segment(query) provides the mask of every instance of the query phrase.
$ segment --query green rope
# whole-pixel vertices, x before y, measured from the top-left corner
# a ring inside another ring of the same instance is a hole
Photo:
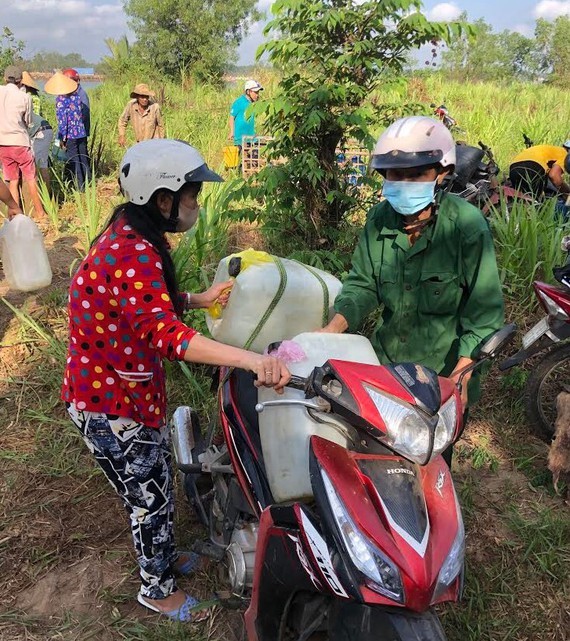
[[[315,269],[296,260],[293,261],[305,268],[317,279],[321,286],[323,291],[323,302],[322,321],[321,326],[324,327],[327,325],[329,318],[329,291],[327,286],[324,280]]]
[[[280,284],[270,304],[249,338],[245,344],[244,349],[248,350],[251,346],[261,331],[270,316],[281,299],[287,284],[287,274],[283,264],[280,258],[276,256],[272,256],[273,259],[278,269],[280,277]]]

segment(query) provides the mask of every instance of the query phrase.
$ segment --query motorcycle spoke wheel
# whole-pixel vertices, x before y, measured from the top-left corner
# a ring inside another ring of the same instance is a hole
[[[539,362],[530,375],[527,383],[525,403],[528,417],[533,430],[538,437],[549,443],[554,436],[557,413],[556,408],[556,399],[561,392],[570,390],[570,345],[565,345],[551,351]]]

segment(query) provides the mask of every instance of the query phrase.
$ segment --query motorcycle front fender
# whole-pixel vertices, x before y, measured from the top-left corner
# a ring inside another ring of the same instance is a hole
[[[390,608],[353,603],[338,600],[330,607],[329,620],[329,641],[352,641],[356,639],[360,641],[409,641],[446,641],[446,636],[436,614],[430,610],[423,613],[417,613],[404,609]]]

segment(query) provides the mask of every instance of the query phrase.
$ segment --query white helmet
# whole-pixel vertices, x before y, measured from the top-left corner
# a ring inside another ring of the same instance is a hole
[[[426,116],[413,116],[399,119],[390,125],[380,136],[372,152],[371,167],[381,171],[392,168],[405,168],[436,164],[446,168],[454,166],[456,162],[456,145],[450,132],[440,121]]]
[[[222,182],[223,178],[216,173],[209,169],[202,156],[194,147],[183,141],[170,139],[152,139],[135,144],[127,150],[120,164],[119,177],[119,183],[127,199],[132,203],[138,205],[145,205],[158,189],[167,189],[177,193],[187,182]]]

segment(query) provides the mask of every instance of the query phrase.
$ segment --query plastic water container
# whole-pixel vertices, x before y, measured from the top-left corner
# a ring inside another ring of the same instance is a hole
[[[312,331],[321,327],[328,322],[334,313],[333,307],[334,301],[341,288],[341,281],[326,272],[288,259],[280,259],[261,252],[247,250],[236,256],[243,256],[241,270],[237,276],[227,306],[220,310],[218,319],[207,313],[206,318],[208,328],[213,338],[223,343],[239,347],[249,346],[251,350],[261,353],[272,342],[290,338],[302,332]],[[230,278],[230,257],[226,257],[219,263],[214,282],[223,282]]]
[[[25,291],[32,291],[49,285],[52,280],[52,274],[42,234],[34,221],[26,215],[18,214],[10,221],[6,221],[0,230],[0,254],[5,277],[10,288]]]
[[[239,164],[239,147],[235,145],[228,145],[223,148],[223,154],[224,164],[227,169],[236,168]]]
[[[267,407],[259,416],[260,437],[269,484],[274,498],[278,502],[305,500],[310,499],[313,495],[309,474],[309,439],[314,434],[348,448],[352,429],[341,421],[321,412],[317,413],[319,420],[315,420],[304,406],[287,406]],[[292,339],[304,349],[306,357],[303,361],[288,365],[291,373],[307,377],[315,366],[321,366],[330,358],[377,365],[379,361],[370,342],[365,337],[349,334],[311,333],[302,334]],[[278,395],[270,388],[260,388],[258,394],[259,402],[281,399],[304,399],[304,394],[301,390],[286,389],[283,395]]]

